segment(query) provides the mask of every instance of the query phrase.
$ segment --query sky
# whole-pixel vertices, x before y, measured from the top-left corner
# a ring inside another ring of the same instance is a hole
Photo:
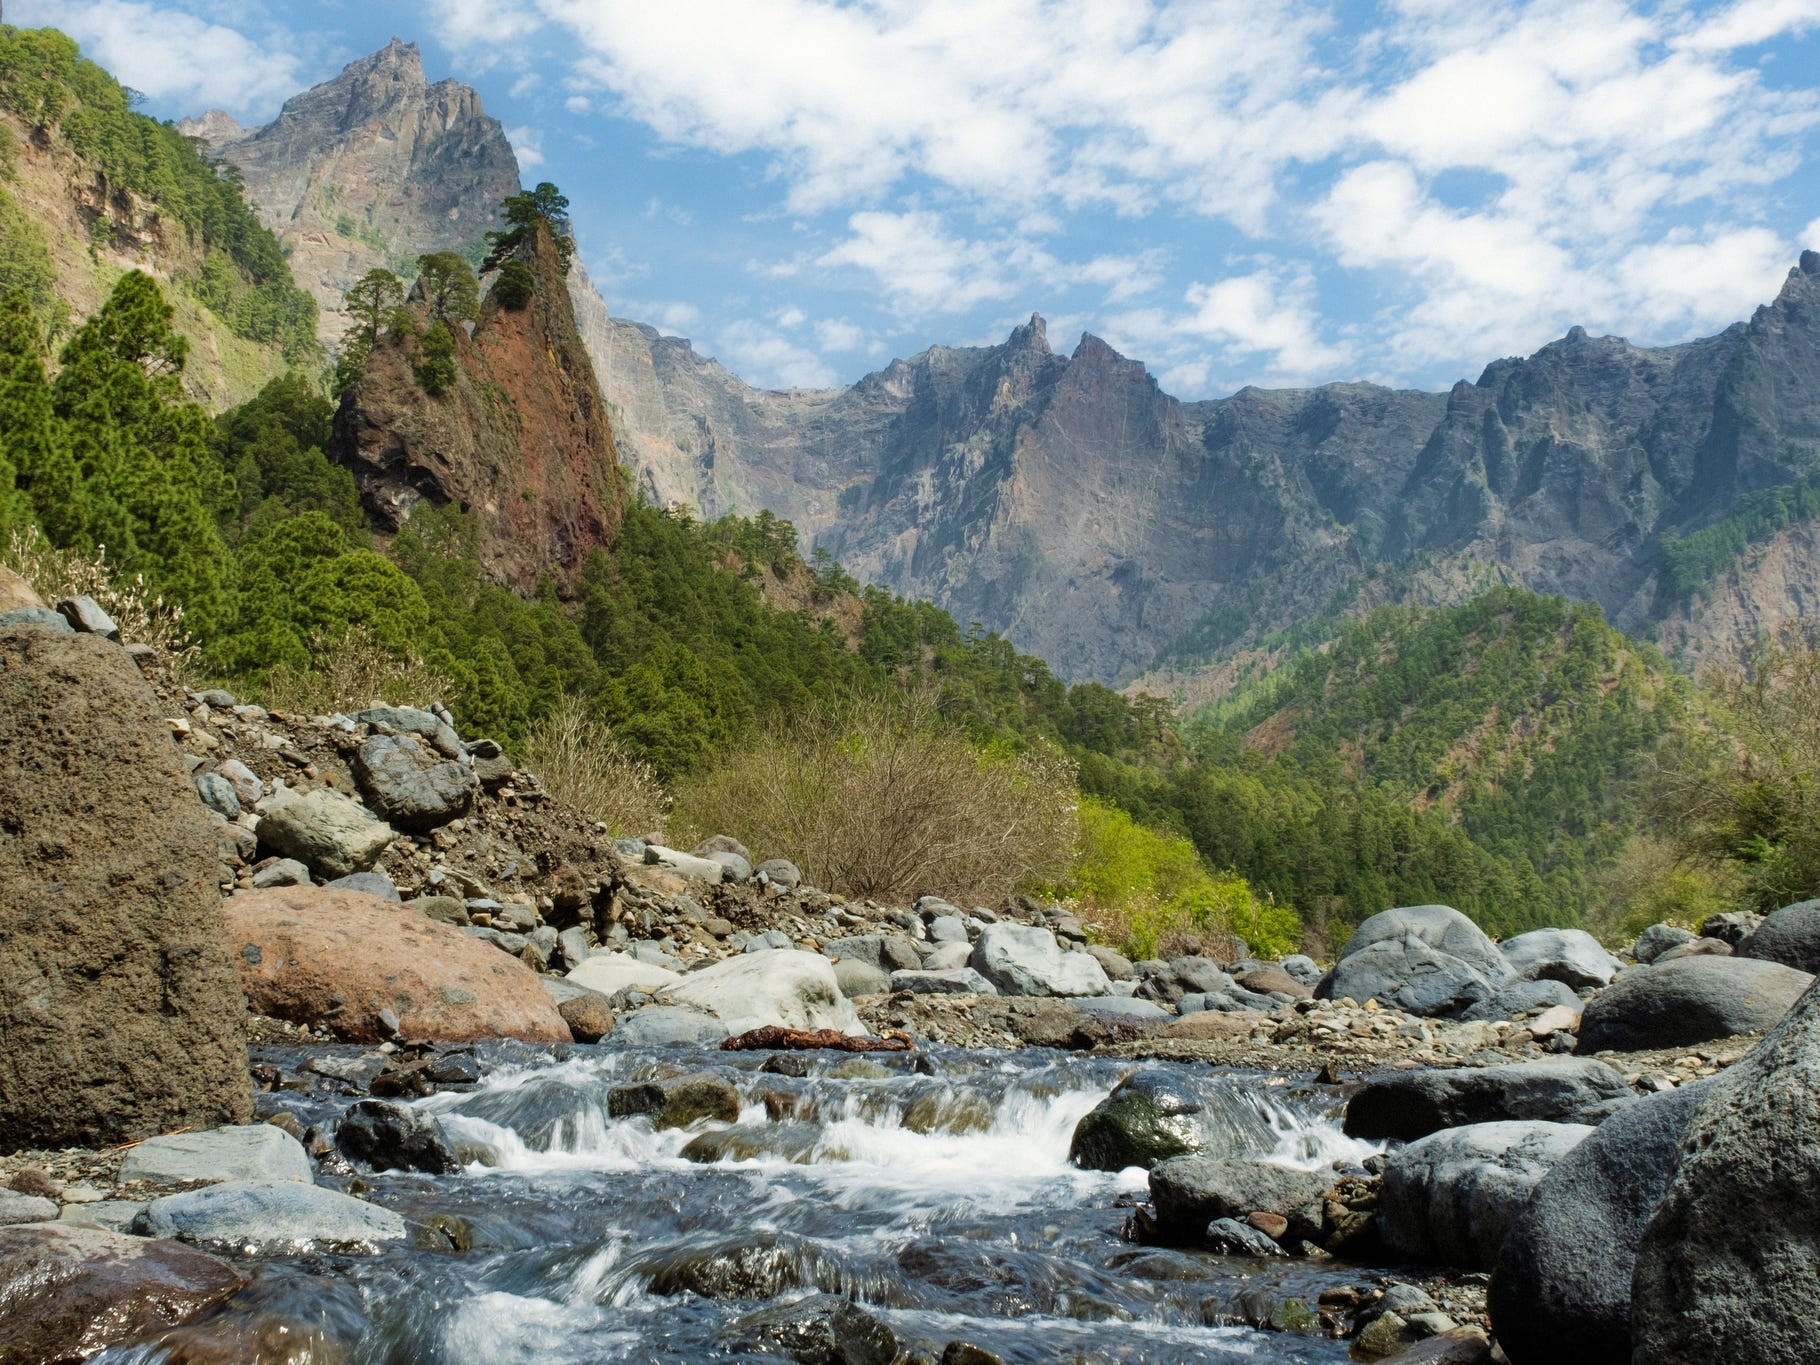
[[[1036,310],[1063,352],[1087,330],[1148,365],[1166,390],[1186,399],[1352,378],[1436,390],[1582,326],[1654,346],[1716,332],[1773,298],[1802,248],[1820,249],[1820,0],[1399,0],[1323,4],[1289,0],[122,0],[8,0],[8,23],[60,26],[166,119],[220,107],[251,125],[395,34],[421,44],[428,76],[471,83],[510,134],[527,183],[551,179],[570,197],[582,258],[613,312],[689,338],[751,384],[832,387],[928,346],[994,344]]]

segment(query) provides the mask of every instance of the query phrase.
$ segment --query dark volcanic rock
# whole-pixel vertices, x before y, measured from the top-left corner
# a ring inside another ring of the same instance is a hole
[[[1226,1217],[1242,1221],[1253,1212],[1275,1213],[1288,1221],[1284,1239],[1290,1243],[1319,1238],[1322,1226],[1322,1201],[1332,1182],[1331,1173],[1301,1171],[1260,1161],[1223,1159],[1189,1154],[1162,1162],[1151,1170],[1149,1183],[1161,1238],[1174,1244],[1198,1244],[1212,1222]]]
[[[430,1113],[382,1100],[361,1100],[352,1105],[337,1124],[335,1135],[336,1148],[345,1156],[364,1163],[376,1171],[397,1169],[443,1174],[461,1170],[461,1161],[439,1122]]]
[[[1603,1124],[1543,1177],[1506,1239],[1490,1289],[1489,1308],[1497,1338],[1514,1365],[1631,1365],[1633,1347],[1630,1329],[1632,1277],[1643,1229],[1665,1194],[1677,1163],[1682,1136],[1694,1111],[1712,1090],[1710,1080],[1644,1098]]]
[[[1348,1102],[1344,1125],[1346,1134],[1367,1139],[1414,1140],[1445,1128],[1508,1120],[1535,1120],[1596,1125],[1636,1098],[1621,1074],[1609,1066],[1590,1058],[1554,1057],[1491,1067],[1401,1072],[1369,1080]]]
[[[1676,959],[1627,973],[1587,1003],[1580,1026],[1578,1048],[1583,1054],[1605,1050],[1639,1050],[1685,1046],[1758,1031],[1774,1025],[1813,982],[1813,976],[1779,964],[1743,958],[1699,955]]]
[[[1766,960],[1812,974],[1820,974],[1820,900],[1811,900],[1788,906],[1771,913],[1752,933],[1735,946],[1734,956]]]
[[[1372,916],[1363,922],[1314,992],[1321,999],[1350,998],[1362,1002],[1372,999],[1417,1015],[1452,1017],[1487,999],[1516,974],[1495,945],[1469,918],[1448,906],[1399,907]]]
[[[891,1365],[898,1357],[898,1342],[890,1328],[845,1298],[821,1293],[793,1303],[767,1308],[736,1321],[728,1336],[735,1350],[782,1357],[808,1365]]]
[[[440,757],[414,735],[373,735],[361,744],[352,762],[355,776],[370,808],[391,825],[412,832],[427,832],[465,814],[472,805],[475,782],[470,770],[461,763]]]
[[[214,835],[152,692],[126,651],[93,635],[57,635],[34,630],[0,634],[0,1040],[0,1148],[104,1145],[184,1127],[206,1129],[251,1118],[241,992],[226,950]]]

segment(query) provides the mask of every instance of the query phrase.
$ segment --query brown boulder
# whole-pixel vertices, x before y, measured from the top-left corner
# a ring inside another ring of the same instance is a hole
[[[0,1148],[100,1146],[183,1127],[206,1129],[251,1118],[242,997],[224,945],[215,838],[152,691],[125,650],[98,637],[27,630],[0,636]]]
[[[1297,999],[1313,999],[1313,991],[1279,967],[1266,965],[1252,970],[1237,978],[1238,984],[1246,989],[1260,994],[1283,993]]]
[[[44,608],[46,604],[28,581],[4,566],[0,566],[0,613],[32,607]]]
[[[1200,1011],[1179,1017],[1162,1027],[1162,1035],[1168,1038],[1198,1041],[1214,1041],[1249,1038],[1252,1031],[1265,1016],[1250,1011],[1238,1012]]]
[[[127,1342],[181,1323],[239,1290],[246,1283],[241,1274],[219,1259],[172,1241],[140,1239],[101,1229],[64,1224],[45,1224],[0,1231],[0,1365],[27,1365],[84,1359],[112,1344]]]
[[[226,904],[227,940],[252,1010],[299,1024],[321,1025],[346,1041],[379,1042],[388,1036],[377,1015],[392,1010],[405,1037],[459,1042],[489,1037],[568,1042],[573,1036],[532,970],[491,944],[427,917],[417,908],[354,891],[295,886],[237,894]]]

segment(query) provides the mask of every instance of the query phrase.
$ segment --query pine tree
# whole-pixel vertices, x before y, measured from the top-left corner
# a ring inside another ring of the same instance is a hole
[[[67,545],[82,532],[85,510],[78,472],[60,422],[53,413],[38,320],[28,297],[16,292],[0,302],[0,523],[10,530],[35,520],[54,544]]]

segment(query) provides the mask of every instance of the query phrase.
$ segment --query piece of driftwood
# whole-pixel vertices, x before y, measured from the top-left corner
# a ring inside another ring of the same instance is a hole
[[[720,1049],[731,1051],[756,1050],[794,1050],[829,1049],[850,1052],[903,1051],[915,1049],[908,1034],[892,1031],[878,1037],[851,1036],[832,1029],[803,1030],[774,1026],[762,1026],[723,1040]]]

